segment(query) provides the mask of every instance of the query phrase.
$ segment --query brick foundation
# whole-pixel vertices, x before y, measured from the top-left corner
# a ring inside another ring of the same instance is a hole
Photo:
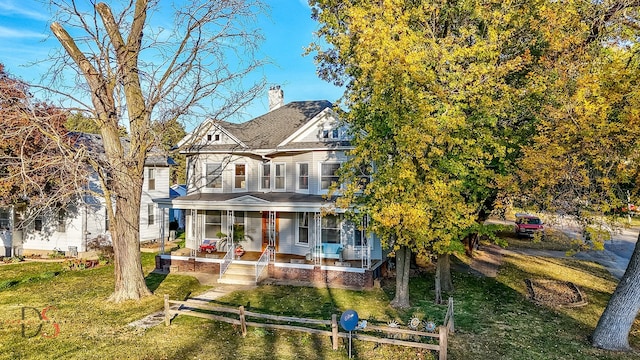
[[[351,287],[372,288],[374,285],[374,272],[368,270],[363,273],[334,270],[323,270],[319,265],[311,268],[282,267],[268,264],[268,277],[275,280],[296,281],[311,283],[317,285],[341,287]],[[166,259],[156,256],[156,268],[162,270],[168,271],[189,272],[199,272],[215,274],[219,274],[220,268],[220,264],[216,262],[204,262],[196,261],[194,257],[187,260]]]

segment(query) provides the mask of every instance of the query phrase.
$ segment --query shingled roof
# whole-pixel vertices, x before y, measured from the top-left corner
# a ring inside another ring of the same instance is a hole
[[[324,100],[316,101],[298,101],[290,103],[249,121],[239,124],[224,122],[219,123],[224,129],[228,131],[250,148],[255,149],[273,149],[288,137],[324,110],[333,107],[331,102]]]

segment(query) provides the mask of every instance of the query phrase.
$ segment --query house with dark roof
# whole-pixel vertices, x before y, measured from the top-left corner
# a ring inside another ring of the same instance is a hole
[[[366,224],[353,224],[344,215],[344,209],[339,209],[327,196],[330,186],[339,180],[337,172],[351,147],[346,126],[340,122],[329,101],[298,101],[284,104],[282,90],[276,86],[270,90],[270,112],[243,123],[233,123],[208,119],[177,144],[187,159],[187,191],[185,196],[156,200],[160,207],[185,210],[186,248],[172,253],[166,252],[158,256],[156,267],[166,270],[211,272],[221,282],[242,283],[257,283],[263,279],[330,283],[338,285],[371,286],[384,259],[379,239],[366,231]]]
[[[86,187],[76,199],[65,205],[35,211],[23,205],[4,208],[0,208],[0,256],[45,255],[55,252],[61,252],[67,255],[80,256],[90,250],[87,245],[95,238],[100,236],[110,238],[109,223],[103,194],[97,174],[90,173]],[[145,160],[139,224],[140,242],[156,241],[169,235],[169,210],[159,208],[153,200],[170,197],[170,167],[175,165],[174,161],[160,150],[154,149]],[[93,159],[106,167],[101,136],[94,134],[74,133],[78,146],[83,146]],[[125,150],[129,145],[128,139],[121,139]]]

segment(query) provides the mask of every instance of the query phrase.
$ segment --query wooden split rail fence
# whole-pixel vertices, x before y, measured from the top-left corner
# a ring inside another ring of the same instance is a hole
[[[248,326],[291,331],[298,331],[331,337],[333,350],[338,350],[338,338],[349,338],[350,334],[345,332],[340,332],[338,328],[338,316],[334,313],[331,320],[325,320],[291,317],[258,313],[245,310],[244,305],[237,308],[224,307],[207,304],[198,304],[191,302],[170,300],[168,295],[164,295],[164,303],[165,325],[169,326],[174,315],[186,315],[224,322],[240,326],[242,337],[246,336]],[[406,346],[430,350],[439,351],[439,360],[447,360],[447,351],[448,333],[453,329],[448,327],[453,325],[453,315],[448,318],[449,324],[445,322],[445,326],[438,327],[438,333],[427,332],[389,327],[369,325],[361,331],[372,332],[380,332],[392,334],[396,336],[407,336],[435,338],[439,344],[432,344],[416,341],[379,337],[355,332],[350,335],[354,339],[394,345]],[[280,323],[291,323],[320,326],[330,326],[331,331],[298,325],[282,324]],[[235,314],[237,318],[209,313],[194,311],[194,309],[220,313]],[[248,321],[247,318],[253,318],[279,322],[278,324],[252,321]],[[181,305],[179,309],[175,310],[171,309],[172,304]],[[452,310],[452,299],[450,299],[450,310]]]

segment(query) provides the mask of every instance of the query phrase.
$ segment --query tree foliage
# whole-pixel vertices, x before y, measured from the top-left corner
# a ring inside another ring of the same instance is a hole
[[[315,16],[322,25],[318,34],[330,45],[329,50],[316,47],[320,74],[327,80],[347,85],[343,104],[349,111],[342,115],[353,131],[355,149],[343,171],[343,179],[350,183],[342,192],[338,205],[371,216],[370,230],[381,236],[384,244],[397,250],[403,245],[417,253],[451,254],[462,249],[461,240],[493,206],[500,179],[513,163],[513,135],[511,115],[521,72],[532,62],[531,48],[536,47],[537,37],[527,34],[519,18],[529,11],[529,3],[511,4],[462,1],[445,3],[426,1],[351,1],[347,5],[329,1],[315,1]],[[373,169],[373,179],[364,188],[356,181],[363,164]]]
[[[67,115],[65,111],[33,98],[29,91],[29,86],[5,72],[4,66],[0,63],[0,120],[3,130],[0,136],[0,206],[5,207],[13,205],[28,203],[33,210],[65,202],[78,193],[78,186],[84,183],[81,176],[84,172],[80,164],[68,161],[71,154],[67,151],[75,140],[73,136],[68,134],[63,125]]]

